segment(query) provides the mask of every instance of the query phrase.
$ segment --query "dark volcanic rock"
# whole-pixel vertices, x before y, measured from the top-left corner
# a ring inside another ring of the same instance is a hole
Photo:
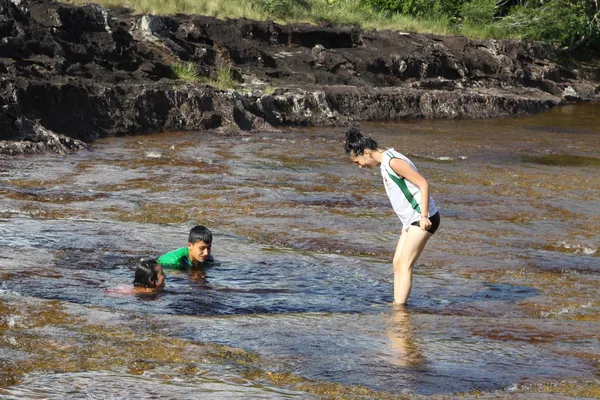
[[[81,144],[69,143],[52,132],[89,142],[99,137],[169,130],[267,130],[280,125],[342,125],[362,120],[390,120],[410,118],[479,118],[536,112],[570,101],[598,100],[600,96],[599,69],[581,65],[569,68],[550,61],[554,55],[552,47],[520,41],[476,41],[457,36],[437,36],[388,31],[362,31],[354,27],[294,24],[286,26],[243,19],[226,21],[200,16],[134,16],[124,9],[108,10],[96,4],[87,4],[79,7],[47,0],[0,0],[0,139],[18,141],[27,152],[39,149],[65,152],[79,148]],[[170,65],[180,61],[193,63],[200,75],[214,78],[222,68],[229,68],[239,85],[238,90],[218,90],[205,84],[184,83],[175,79]],[[2,142],[0,152],[20,152],[8,149],[9,144]],[[48,147],[40,146],[44,139],[48,141]]]
[[[0,140],[0,154],[7,154],[12,155],[37,153],[50,151],[61,154],[73,152],[88,148],[87,144],[81,141],[61,134],[57,134],[45,128],[38,123],[23,117],[15,118],[14,126],[20,132],[20,140]]]

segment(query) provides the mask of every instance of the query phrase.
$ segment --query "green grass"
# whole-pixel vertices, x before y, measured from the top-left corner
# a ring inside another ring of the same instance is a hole
[[[194,63],[188,62],[178,62],[170,66],[176,78],[182,80],[189,82],[200,82],[201,78]]]
[[[389,15],[375,11],[359,0],[307,0],[311,5],[310,10],[301,6],[288,7],[281,11],[275,10],[275,14],[260,6],[267,0],[120,0],[94,0],[106,7],[127,7],[139,14],[172,15],[179,13],[190,14],[197,14],[222,18],[247,18],[255,20],[265,20],[270,19],[283,24],[287,23],[300,22],[316,24],[326,22],[359,26],[368,29],[374,28],[445,35],[458,32],[452,30],[449,21],[442,18],[421,19],[405,15]],[[67,3],[81,5],[90,1],[89,0],[63,0]]]
[[[216,80],[212,86],[214,86],[222,90],[227,89],[237,89],[237,82],[233,79],[231,69],[230,67],[222,67],[217,70],[217,76]]]
[[[461,26],[459,33],[460,34],[473,39],[523,39],[523,35],[518,33],[509,31],[506,29],[500,26],[492,24],[483,25],[469,24],[465,24]]]
[[[132,9],[135,13],[142,14],[167,15],[173,15],[178,13],[207,15],[222,18],[238,18],[245,17],[253,19],[262,20],[266,18],[265,13],[253,6],[253,2],[246,0],[96,0],[93,1],[106,7],[126,7]],[[87,0],[64,0],[64,2],[71,4],[82,5],[90,2]]]
[[[403,14],[396,14],[377,11],[369,6],[365,0],[93,0],[106,7],[128,7],[138,14],[173,15],[179,13],[193,15],[205,15],[222,19],[229,18],[246,18],[259,21],[270,20],[283,24],[290,23],[303,23],[318,24],[324,22],[357,26],[366,29],[384,29],[415,33],[445,35],[460,34],[473,39],[523,39],[523,29],[514,25],[509,18],[500,23],[490,22],[491,14],[486,21],[486,10],[481,8],[491,0],[467,0],[471,7],[465,8],[465,18],[461,21],[451,21],[449,16],[431,15],[425,19]],[[82,5],[90,0],[58,0],[73,4]]]
[[[232,75],[231,67],[221,67],[217,70],[216,79],[212,79],[200,75],[194,63],[190,62],[177,62],[171,66],[175,78],[186,82],[195,83],[206,84],[222,90],[229,89],[236,89],[238,86]]]
[[[367,28],[398,30],[406,32],[412,32],[428,34],[447,35],[457,33],[452,27],[451,23],[447,18],[439,17],[433,17],[429,19],[423,19],[401,14],[395,14],[382,20],[366,21],[363,25]]]
[[[275,92],[277,88],[269,85],[263,89],[263,93],[266,95],[273,95]]]

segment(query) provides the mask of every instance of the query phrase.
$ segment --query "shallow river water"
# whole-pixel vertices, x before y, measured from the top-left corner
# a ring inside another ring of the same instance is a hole
[[[393,147],[410,157],[432,186],[432,193],[441,211],[442,222],[415,268],[413,290],[407,309],[392,308],[392,256],[401,227],[387,200],[378,170],[356,169],[343,154],[343,129],[295,129],[280,133],[222,136],[203,133],[169,133],[107,139],[95,143],[91,152],[0,159],[0,398],[173,398],[432,398],[479,397],[563,398],[600,397],[600,105],[576,105],[533,116],[479,121],[410,121],[399,123],[365,123],[361,126],[384,147]],[[185,245],[189,229],[200,223],[214,232],[213,254],[217,262],[204,273],[168,272],[166,291],[156,294],[123,294],[121,289],[130,287],[136,262]]]

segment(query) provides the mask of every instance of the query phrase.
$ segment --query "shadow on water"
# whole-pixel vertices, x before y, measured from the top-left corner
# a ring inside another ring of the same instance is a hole
[[[535,156],[522,156],[523,162],[535,163],[541,165],[554,166],[579,167],[600,167],[600,158],[554,154],[549,155]]]

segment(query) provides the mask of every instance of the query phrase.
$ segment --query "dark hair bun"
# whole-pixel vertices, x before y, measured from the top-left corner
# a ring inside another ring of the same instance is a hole
[[[360,141],[363,137],[362,133],[355,127],[351,127],[346,133],[346,141],[349,142],[356,143]]]
[[[355,127],[351,127],[346,133],[346,137],[344,145],[345,153],[351,156],[359,156],[364,154],[365,149],[370,149],[374,150],[378,148],[377,143],[369,136],[365,136]]]

